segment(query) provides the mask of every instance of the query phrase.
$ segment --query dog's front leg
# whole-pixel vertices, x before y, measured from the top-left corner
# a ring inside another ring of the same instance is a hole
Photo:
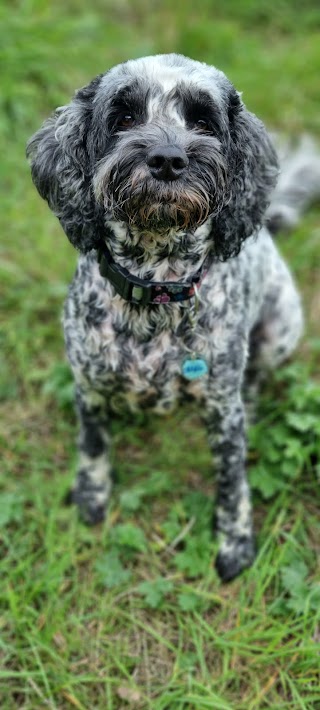
[[[217,401],[209,401],[207,405],[207,424],[209,436],[209,442],[214,456],[215,468],[217,476],[217,498],[216,521],[219,543],[219,550],[216,562],[216,568],[223,581],[229,581],[239,574],[243,569],[251,565],[254,558],[254,547],[251,512],[250,494],[245,471],[246,445],[244,426],[244,409],[240,396],[230,394]]]
[[[109,448],[110,438],[108,432],[109,425],[105,400],[101,396],[91,392],[85,394],[78,389],[77,394],[77,411],[80,424],[79,447],[80,458],[78,471],[71,495],[72,501],[78,505],[81,517],[88,524],[94,524],[102,521],[105,516],[106,505],[110,494],[112,484],[111,467],[109,459]]]

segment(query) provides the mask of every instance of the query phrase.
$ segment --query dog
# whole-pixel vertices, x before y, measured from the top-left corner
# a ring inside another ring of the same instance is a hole
[[[300,298],[292,278],[273,241],[267,223],[273,232],[285,224],[289,206],[298,217],[310,194],[296,177],[277,191],[278,161],[274,146],[262,122],[246,109],[239,93],[221,70],[174,53],[130,60],[96,77],[90,84],[77,91],[71,103],[58,109],[31,139],[27,148],[34,184],[58,219],[71,242],[81,253],[64,309],[65,344],[76,383],[76,406],[80,424],[78,473],[71,493],[84,521],[91,525],[103,520],[112,485],[112,471],[109,457],[111,421],[116,412],[146,409],[155,414],[168,413],[176,404],[195,397],[208,432],[217,483],[216,524],[219,546],[215,568],[223,581],[231,580],[252,564],[255,554],[250,493],[245,471],[246,449],[244,391],[290,356],[302,335],[303,319]]]

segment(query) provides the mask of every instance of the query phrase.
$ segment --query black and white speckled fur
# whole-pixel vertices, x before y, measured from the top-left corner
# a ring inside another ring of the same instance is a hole
[[[82,252],[65,307],[64,324],[67,350],[77,386],[77,406],[80,423],[80,465],[72,496],[87,523],[102,520],[111,488],[109,424],[114,411],[149,409],[156,413],[166,413],[189,394],[196,398],[204,415],[214,459],[218,490],[216,516],[220,545],[216,568],[223,580],[232,579],[254,559],[250,498],[245,472],[245,414],[241,395],[246,371],[274,368],[292,352],[302,331],[301,303],[289,273],[266,228],[261,226],[277,174],[277,159],[263,124],[246,110],[238,93],[221,71],[177,55],[163,55],[126,62],[99,77],[79,92],[68,106],[60,108],[33,137],[28,146],[34,182],[59,219],[70,241]],[[117,262],[133,274],[157,281],[188,281],[207,259],[210,265],[199,290],[200,304],[193,329],[187,317],[191,302],[141,306],[124,301],[99,273],[96,248],[100,239],[104,239]],[[176,145],[187,157],[188,165],[179,178],[169,181],[152,177],[146,161],[151,148]],[[209,373],[191,383],[181,376],[181,364],[191,351],[206,359]]]

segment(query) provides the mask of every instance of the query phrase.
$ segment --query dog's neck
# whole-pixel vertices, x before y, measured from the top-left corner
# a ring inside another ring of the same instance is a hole
[[[182,281],[190,279],[200,268],[212,250],[211,222],[209,218],[205,223],[193,231],[181,231],[173,229],[169,231],[152,233],[146,231],[142,232],[134,227],[128,227],[125,223],[109,220],[106,224],[106,235],[105,242],[116,263],[125,268],[133,275],[143,279],[155,281]]]
[[[149,235],[132,230],[122,223],[109,220],[106,224],[104,241],[114,261],[120,266],[129,271],[131,275],[151,281],[191,282],[195,274],[200,271],[202,277],[210,264],[212,247],[211,225],[209,221],[192,233],[178,232],[161,235]],[[177,332],[182,339],[190,336],[187,315],[193,305],[194,298],[185,301],[165,303],[161,301],[156,304],[144,305],[131,302],[120,296],[108,278],[105,278],[105,289],[113,300],[114,308],[121,312],[121,321],[128,334],[132,335],[140,342],[146,342],[157,335],[169,331]],[[95,270],[98,266],[96,256],[92,254],[88,257]]]

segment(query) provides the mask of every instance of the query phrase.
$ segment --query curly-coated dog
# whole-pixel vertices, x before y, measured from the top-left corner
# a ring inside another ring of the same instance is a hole
[[[220,543],[216,566],[222,580],[229,580],[251,564],[255,555],[249,490],[245,470],[246,448],[243,388],[262,372],[278,365],[291,354],[302,332],[301,304],[294,283],[263,222],[278,175],[277,157],[263,124],[245,108],[239,93],[219,69],[172,54],[136,59],[115,67],[78,91],[69,105],[58,108],[28,143],[34,183],[60,221],[67,236],[81,254],[65,307],[64,325],[67,350],[76,383],[80,434],[80,464],[72,495],[86,523],[96,523],[103,518],[111,489],[110,426],[114,412],[147,408],[156,413],[166,413],[190,395],[197,399],[207,428],[217,482],[216,524]],[[270,225],[280,223],[283,210],[294,194],[289,185],[275,201],[275,211],[269,213]],[[305,184],[296,180],[294,201],[298,213],[306,200]]]

